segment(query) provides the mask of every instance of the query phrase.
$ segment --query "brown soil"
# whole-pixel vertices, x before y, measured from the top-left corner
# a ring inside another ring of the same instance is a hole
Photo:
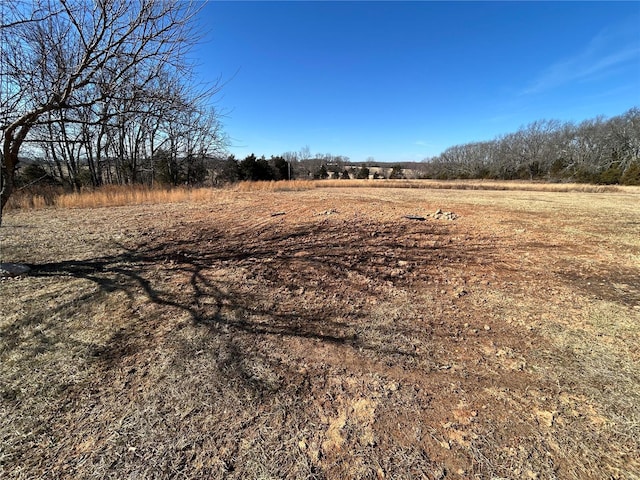
[[[633,193],[498,192],[331,188],[302,192],[225,192],[211,202],[72,210],[58,209],[8,213],[2,228],[2,262],[24,262],[32,268],[28,275],[1,281],[4,314],[0,321],[0,472],[1,478],[594,478],[640,478],[640,197]],[[438,208],[455,216],[434,215]]]

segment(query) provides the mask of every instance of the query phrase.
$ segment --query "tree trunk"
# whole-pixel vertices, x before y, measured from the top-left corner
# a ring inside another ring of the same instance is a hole
[[[0,226],[2,225],[2,221],[4,209],[14,189],[15,166],[17,163],[17,155],[10,153],[4,156],[5,162],[6,170],[2,172],[0,179],[2,186],[0,197]]]
[[[5,130],[5,136],[3,144],[2,156],[5,169],[0,176],[0,226],[2,223],[3,213],[6,205],[15,187],[15,173],[18,163],[18,155],[20,148],[32,125],[28,125],[12,126]]]

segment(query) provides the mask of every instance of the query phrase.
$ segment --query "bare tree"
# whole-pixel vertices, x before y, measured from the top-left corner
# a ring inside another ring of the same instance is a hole
[[[99,108],[100,102],[120,96],[129,96],[132,91],[143,90],[164,70],[185,68],[184,55],[189,47],[196,41],[190,28],[193,18],[198,9],[197,4],[183,0],[15,0],[3,3],[0,30],[0,43],[3,49],[0,56],[0,90],[2,101],[0,108],[0,123],[2,135],[2,169],[0,201],[0,223],[2,211],[14,189],[16,169],[21,149],[35,125],[50,121],[49,113],[85,107]]]
[[[541,120],[522,127],[518,131],[502,135],[491,141],[456,145],[448,148],[436,158],[429,159],[421,168],[426,176],[437,178],[472,178],[565,180],[601,183],[640,183],[640,109],[634,106],[624,114],[608,119],[601,116],[584,121],[577,125],[553,120]]]
[[[609,147],[612,152],[611,163],[618,162],[621,169],[625,171],[633,162],[637,162],[640,158],[640,108],[636,107],[627,111],[625,114],[615,117],[608,122],[608,139]]]

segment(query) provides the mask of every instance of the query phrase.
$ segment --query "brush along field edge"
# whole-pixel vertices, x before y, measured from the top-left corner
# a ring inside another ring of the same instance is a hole
[[[320,181],[304,180],[292,181],[242,182],[221,188],[151,188],[140,186],[105,186],[98,189],[79,192],[65,193],[56,189],[48,188],[43,191],[15,191],[6,206],[6,210],[29,209],[37,209],[55,206],[61,208],[85,208],[193,201],[209,201],[224,191],[256,192],[263,191],[279,192],[311,190],[317,188],[384,188],[474,190],[519,191],[558,192],[609,193],[617,192],[640,193],[640,187],[626,186],[611,186],[565,183],[547,183],[512,181],[468,180],[464,181],[408,180],[324,180]]]

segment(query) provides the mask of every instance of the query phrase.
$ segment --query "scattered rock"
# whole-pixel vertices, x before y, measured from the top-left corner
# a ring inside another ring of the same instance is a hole
[[[539,424],[543,425],[547,427],[553,427],[557,413],[558,412],[552,411],[537,410],[535,413],[537,414]]]
[[[484,330],[487,331],[491,330],[491,327],[488,325],[484,325]]]
[[[394,382],[391,382],[384,387],[387,391],[394,392],[398,390],[399,386],[398,384]]]
[[[437,480],[441,480],[445,478],[446,478],[447,473],[445,468],[441,467],[437,467],[433,472],[433,478]]]
[[[457,219],[459,216],[452,212],[443,212],[440,208],[433,214],[433,218],[437,220],[448,220],[452,221]],[[426,213],[426,216],[418,215],[404,215],[403,218],[419,221],[425,221],[427,217],[432,215]]]
[[[459,288],[454,292],[454,296],[458,298],[459,298],[468,294],[468,292],[467,290],[463,288]]]
[[[434,218],[438,220],[448,220],[452,221],[457,219],[458,217],[459,216],[452,212],[446,212],[440,209],[437,209],[433,215]]]
[[[286,212],[282,211],[281,212],[277,212],[271,213],[271,217],[281,216],[286,214]]]
[[[317,213],[316,215],[330,215],[340,213],[335,209],[330,209],[325,211]]]
[[[0,263],[0,278],[5,277],[15,277],[23,275],[27,273],[31,270],[27,265],[15,263]]]

